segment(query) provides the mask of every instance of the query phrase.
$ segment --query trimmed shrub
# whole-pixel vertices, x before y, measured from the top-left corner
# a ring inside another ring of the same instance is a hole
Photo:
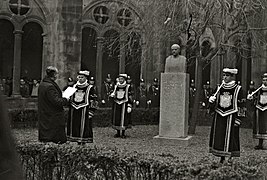
[[[210,160],[208,158],[204,158],[194,164],[187,161],[180,161],[179,158],[171,155],[167,156],[151,154],[129,153],[115,149],[108,149],[104,147],[99,148],[99,147],[82,146],[70,144],[61,145],[36,143],[38,144],[20,144],[17,146],[22,162],[26,179],[40,179],[44,180],[57,179],[68,179],[72,180],[85,179],[119,179],[123,180],[140,179],[153,180],[158,179],[163,180],[186,179],[241,179],[264,179],[264,173],[266,169],[267,158],[259,157],[249,157],[246,162],[241,162],[235,161],[228,163],[221,164]]]

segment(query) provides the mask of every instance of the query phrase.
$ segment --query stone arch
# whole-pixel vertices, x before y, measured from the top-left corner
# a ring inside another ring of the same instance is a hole
[[[25,24],[24,25],[22,29],[24,32],[22,36],[21,60],[21,77],[22,77],[39,80],[41,79],[42,67],[43,58],[42,60],[43,51],[43,31],[42,27],[39,23],[32,21],[31,21]]]
[[[0,24],[2,28],[0,28],[0,78],[11,78],[12,76],[13,68],[14,60],[13,62],[14,54],[14,36],[13,32],[15,27],[9,19],[3,19],[5,18],[1,19],[0,20]],[[12,92],[9,92],[9,96],[10,94]]]
[[[23,29],[24,25],[30,22],[34,22],[38,24],[42,27],[44,35],[45,34],[48,32],[47,29],[46,22],[44,20],[37,16],[34,15],[26,17],[20,25]]]
[[[91,28],[95,30],[97,34],[97,37],[101,37],[100,30],[97,25],[96,22],[90,20],[88,21],[83,21],[82,25],[82,29],[85,28]]]
[[[3,13],[0,13],[0,19],[4,19],[9,21],[13,24],[14,28],[14,30],[16,29],[20,29],[18,30],[22,29],[20,28],[20,24],[16,21],[10,13],[5,13],[7,12]]]
[[[90,75],[95,77],[96,75],[96,67],[97,49],[97,32],[94,27],[89,24],[85,25],[87,26],[83,26],[82,31],[82,37],[81,56],[81,69],[84,70],[86,70],[85,69],[90,71]]]

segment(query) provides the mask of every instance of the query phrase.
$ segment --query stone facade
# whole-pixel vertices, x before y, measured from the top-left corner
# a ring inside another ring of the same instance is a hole
[[[179,37],[171,37],[166,41],[166,34],[162,34],[163,23],[166,18],[164,10],[159,8],[164,1],[135,0],[46,0],[28,0],[23,1],[15,0],[5,0],[0,2],[0,23],[2,19],[8,21],[14,26],[14,52],[12,73],[7,76],[13,76],[13,95],[19,95],[19,81],[23,70],[21,68],[25,60],[21,60],[23,52],[25,34],[24,27],[30,23],[35,23],[42,29],[41,38],[42,38],[40,54],[41,58],[39,59],[41,68],[40,77],[44,77],[44,69],[49,65],[54,65],[58,67],[60,74],[58,83],[62,88],[66,83],[68,77],[76,78],[76,72],[83,68],[88,68],[96,78],[97,87],[100,95],[101,87],[106,72],[102,71],[110,66],[109,62],[106,58],[107,48],[107,37],[106,32],[113,30],[119,34],[118,39],[119,45],[118,54],[109,54],[113,59],[117,60],[117,65],[111,68],[115,68],[114,73],[124,73],[136,67],[131,75],[135,77],[138,83],[138,78],[144,78],[147,84],[152,82],[155,77],[159,78],[164,69],[165,59],[169,55],[171,42],[179,42],[182,48],[182,54],[185,55],[185,51],[186,35],[181,32]],[[252,79],[257,79],[260,74],[267,71],[265,59],[252,59],[252,64],[244,64],[241,68],[245,67],[241,74],[246,75],[249,69]],[[220,71],[225,64],[223,58],[217,57],[217,59],[211,63],[210,80],[213,87],[220,81]],[[130,43],[131,33],[137,34],[137,46],[138,55],[131,59],[131,66],[127,67],[129,58],[132,54],[128,47]],[[82,47],[86,46],[85,28],[89,32],[93,31],[94,37],[94,41],[92,46],[88,46],[88,50]],[[242,81],[250,81],[244,75]],[[90,62],[86,59],[90,57]]]

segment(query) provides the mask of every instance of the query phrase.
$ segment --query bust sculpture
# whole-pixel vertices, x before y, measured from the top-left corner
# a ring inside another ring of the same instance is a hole
[[[165,69],[164,73],[176,73],[180,72],[182,73],[186,73],[186,57],[181,55],[179,55],[180,51],[180,46],[177,44],[173,44],[171,47],[172,55],[171,55],[166,58]]]

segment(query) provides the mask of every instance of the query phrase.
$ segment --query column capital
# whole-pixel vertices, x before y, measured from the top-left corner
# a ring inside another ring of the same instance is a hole
[[[104,37],[96,37],[96,41],[99,42],[103,42],[104,41]]]
[[[16,34],[23,34],[25,32],[21,30],[14,30],[13,33]]]
[[[42,35],[41,33],[42,37],[47,37],[48,35],[48,33],[42,33]]]

